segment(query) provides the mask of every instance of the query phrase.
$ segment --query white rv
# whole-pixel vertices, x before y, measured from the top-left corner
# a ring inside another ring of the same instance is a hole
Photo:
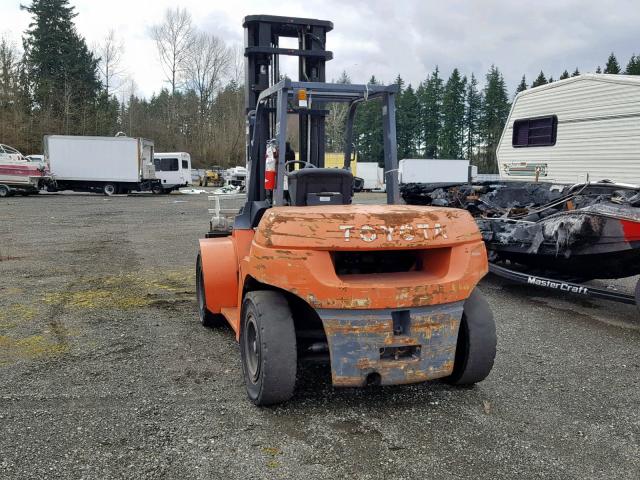
[[[244,187],[246,182],[247,170],[244,166],[236,166],[226,170],[223,175],[226,184],[234,186]]]
[[[170,153],[154,153],[154,160],[156,178],[161,179],[161,185],[154,189],[154,193],[168,193],[181,187],[188,186],[193,184],[191,168],[191,159],[189,154],[185,152],[174,152]]]
[[[640,184],[640,76],[596,74],[584,74],[521,92],[515,99],[497,150],[497,157],[501,178],[508,180],[537,180],[563,183],[578,183],[586,180],[595,181],[606,179],[616,182]]]

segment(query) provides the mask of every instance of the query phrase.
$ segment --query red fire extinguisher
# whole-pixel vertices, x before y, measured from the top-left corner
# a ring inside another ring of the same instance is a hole
[[[274,140],[268,140],[265,157],[265,190],[273,190],[276,185],[276,167],[278,155],[277,144]]]

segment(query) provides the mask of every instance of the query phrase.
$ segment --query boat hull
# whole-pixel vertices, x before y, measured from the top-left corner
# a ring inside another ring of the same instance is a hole
[[[2,184],[17,187],[34,188],[35,189],[39,188],[48,177],[45,170],[37,168],[36,166],[31,165],[27,162],[15,162],[17,163],[0,164],[0,184]]]

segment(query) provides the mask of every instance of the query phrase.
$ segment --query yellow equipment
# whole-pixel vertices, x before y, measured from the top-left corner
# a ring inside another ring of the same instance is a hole
[[[214,167],[216,166],[206,169],[203,176],[200,179],[199,186],[207,187],[208,186],[219,187],[224,185],[224,180],[222,175],[222,171],[220,167]]]

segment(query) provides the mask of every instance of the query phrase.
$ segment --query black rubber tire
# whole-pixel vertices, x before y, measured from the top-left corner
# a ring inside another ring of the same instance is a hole
[[[205,291],[204,284],[204,278],[202,268],[202,263],[200,254],[198,253],[196,265],[196,294],[198,305],[199,318],[202,325],[206,327],[216,327],[223,326],[226,321],[224,315],[211,313],[206,306],[206,300],[204,292]]]
[[[492,312],[485,298],[478,290],[474,289],[464,304],[464,309],[458,335],[453,373],[449,377],[443,378],[445,382],[455,385],[472,385],[485,379],[489,374],[493,366],[496,353],[497,338],[495,324]]]
[[[0,185],[0,198],[4,198],[10,196],[11,192],[9,188],[8,187],[4,185]]]
[[[255,291],[246,294],[243,302],[242,311],[240,343],[244,376],[248,397],[254,404],[259,406],[276,404],[287,401],[293,395],[296,381],[297,362],[296,338],[293,318],[287,300],[281,293],[273,291]],[[250,357],[254,359],[258,367],[252,369]],[[253,330],[255,337],[250,336]]]
[[[104,195],[109,196],[116,194],[118,190],[117,185],[111,183],[107,183],[103,185],[103,191]]]
[[[640,312],[640,278],[636,284],[635,291],[635,298],[636,306],[639,312]]]

